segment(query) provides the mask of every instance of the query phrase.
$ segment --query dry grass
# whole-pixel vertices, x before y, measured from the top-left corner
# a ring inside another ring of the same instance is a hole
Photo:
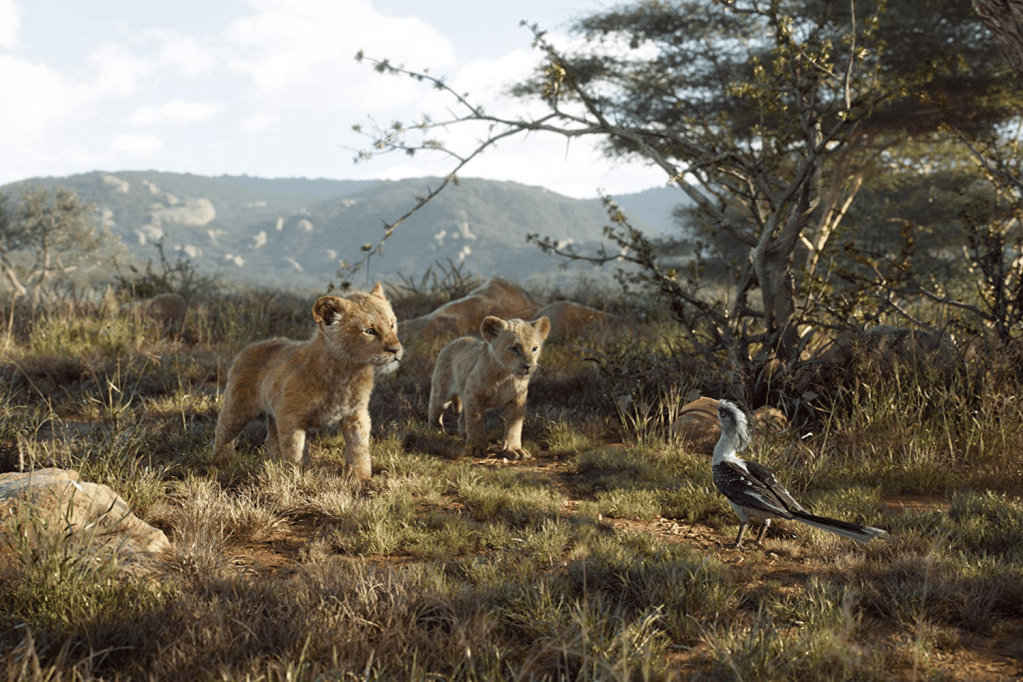
[[[725,396],[728,377],[690,362],[668,324],[626,341],[607,336],[550,343],[531,391],[524,440],[539,459],[521,464],[458,458],[459,442],[424,424],[435,342],[412,341],[401,371],[381,378],[372,399],[374,478],[363,486],[343,476],[343,439],[331,428],[311,438],[313,465],[302,473],[263,458],[259,423],[243,433],[236,462],[217,470],[209,454],[222,382],[234,352],[251,340],[271,335],[308,336],[310,299],[245,291],[203,300],[176,329],[96,307],[16,311],[13,341],[0,362],[0,470],[58,465],[115,488],[143,519],[166,531],[174,546],[153,575],[132,578],[95,559],[86,542],[58,537],[37,548],[10,538],[0,548],[0,666],[9,679],[518,679],[745,679],[772,680],[973,679],[984,673],[1019,675],[1023,626],[1023,417],[1013,363],[985,357],[950,376],[862,355],[839,382],[810,386],[834,405],[784,435],[758,438],[753,455],[776,470],[799,498],[819,512],[886,527],[892,538],[863,546],[793,524],[777,523],[762,547],[739,553],[724,546],[735,534],[735,517],[713,487],[706,457],[668,439],[667,426],[690,391]],[[915,496],[939,503],[892,510],[892,495]]]

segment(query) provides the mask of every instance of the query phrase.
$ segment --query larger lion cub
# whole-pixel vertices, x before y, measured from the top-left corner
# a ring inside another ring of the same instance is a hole
[[[394,368],[404,352],[398,338],[396,318],[379,282],[370,293],[354,292],[343,297],[323,296],[313,304],[312,314],[317,326],[313,336],[306,341],[275,338],[251,344],[241,351],[229,370],[222,408],[218,419],[214,448],[215,459],[222,464],[234,454],[233,442],[249,421],[263,413],[267,414],[266,449],[284,460],[303,465],[309,464],[306,430],[340,422],[346,445],[346,461],[349,469],[358,479],[367,480],[371,475],[369,440],[371,424],[368,405],[374,381],[374,368]]]
[[[531,323],[518,319],[506,320],[488,315],[481,324],[482,339],[467,337],[456,339],[444,347],[438,355],[432,379],[428,420],[443,427],[442,414],[450,405],[458,415],[458,429],[473,454],[486,454],[487,442],[483,416],[487,409],[502,408],[505,425],[504,441],[500,455],[509,459],[528,459],[532,456],[522,447],[521,438],[529,382],[535,371],[543,343],[550,331],[550,320],[545,316]]]

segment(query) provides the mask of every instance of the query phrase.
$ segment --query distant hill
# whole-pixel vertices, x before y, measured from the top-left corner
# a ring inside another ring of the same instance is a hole
[[[378,180],[338,180],[319,178],[315,179],[299,178],[264,178],[245,175],[238,176],[220,175],[213,179],[227,180],[248,188],[263,192],[275,194],[286,194],[309,195],[324,199],[346,196],[376,184]]]
[[[365,244],[376,244],[383,234],[383,223],[395,221],[440,179],[424,178],[394,181],[363,181],[294,178],[270,179],[247,176],[207,176],[151,171],[93,172],[63,177],[34,178],[0,188],[11,195],[22,184],[38,184],[53,189],[61,185],[98,206],[104,223],[142,261],[156,256],[152,244],[162,238],[168,255],[181,251],[199,267],[230,279],[254,281],[271,286],[320,286],[334,278],[342,261],[357,262]],[[448,188],[395,231],[382,255],[371,262],[370,277],[419,276],[434,263],[462,263],[464,271],[484,276],[498,275],[522,281],[570,276],[558,267],[559,262],[526,242],[527,233],[546,234],[585,250],[600,244],[606,216],[600,200],[576,200],[542,188],[516,183],[467,178]],[[671,230],[672,191],[660,188],[615,198],[637,226],[653,235]]]

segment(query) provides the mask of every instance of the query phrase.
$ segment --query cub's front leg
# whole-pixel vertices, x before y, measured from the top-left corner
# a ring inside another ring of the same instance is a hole
[[[371,479],[371,460],[369,442],[370,438],[371,424],[368,408],[361,408],[342,419],[341,426],[346,444],[345,450],[347,467],[357,479],[365,481]]]
[[[304,427],[289,420],[283,419],[277,419],[275,432],[277,438],[271,438],[270,433],[274,426],[268,418],[268,434],[265,444],[269,451],[277,450],[276,454],[283,460],[291,463],[297,466],[308,467],[310,463],[310,459],[306,439],[306,432]]]
[[[464,434],[468,453],[475,456],[485,456],[487,452],[487,436],[485,428],[484,415],[485,411],[480,400],[474,396],[466,396],[463,402],[463,410],[459,420],[460,430],[464,430]]]
[[[524,419],[526,411],[525,402],[512,401],[505,405],[503,416],[505,424],[505,431],[502,451],[495,456],[512,460],[532,459],[532,455],[522,447],[521,437]]]

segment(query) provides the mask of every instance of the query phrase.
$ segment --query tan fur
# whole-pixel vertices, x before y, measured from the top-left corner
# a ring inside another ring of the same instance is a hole
[[[432,379],[429,412],[430,423],[438,424],[443,428],[442,415],[450,405],[458,415],[458,428],[472,454],[486,454],[487,441],[483,417],[487,409],[502,408],[505,425],[504,442],[499,456],[511,459],[530,459],[530,453],[522,448],[521,438],[529,381],[535,372],[543,343],[550,331],[550,320],[545,316],[531,323],[518,319],[505,320],[489,315],[483,321],[480,328],[483,338],[463,337],[450,342],[439,353]]]
[[[371,425],[368,406],[374,380],[374,368],[394,368],[404,352],[397,336],[397,323],[391,307],[379,282],[369,294],[358,292],[341,297],[323,296],[315,302],[312,312],[318,328],[308,341],[274,338],[248,345],[235,359],[228,375],[223,404],[217,423],[213,456],[218,463],[225,463],[234,453],[233,441],[247,424],[261,413],[267,413],[266,449],[284,460],[303,465],[309,464],[306,430],[339,422],[345,439],[347,466],[357,478],[365,480],[371,477],[369,438]]]

